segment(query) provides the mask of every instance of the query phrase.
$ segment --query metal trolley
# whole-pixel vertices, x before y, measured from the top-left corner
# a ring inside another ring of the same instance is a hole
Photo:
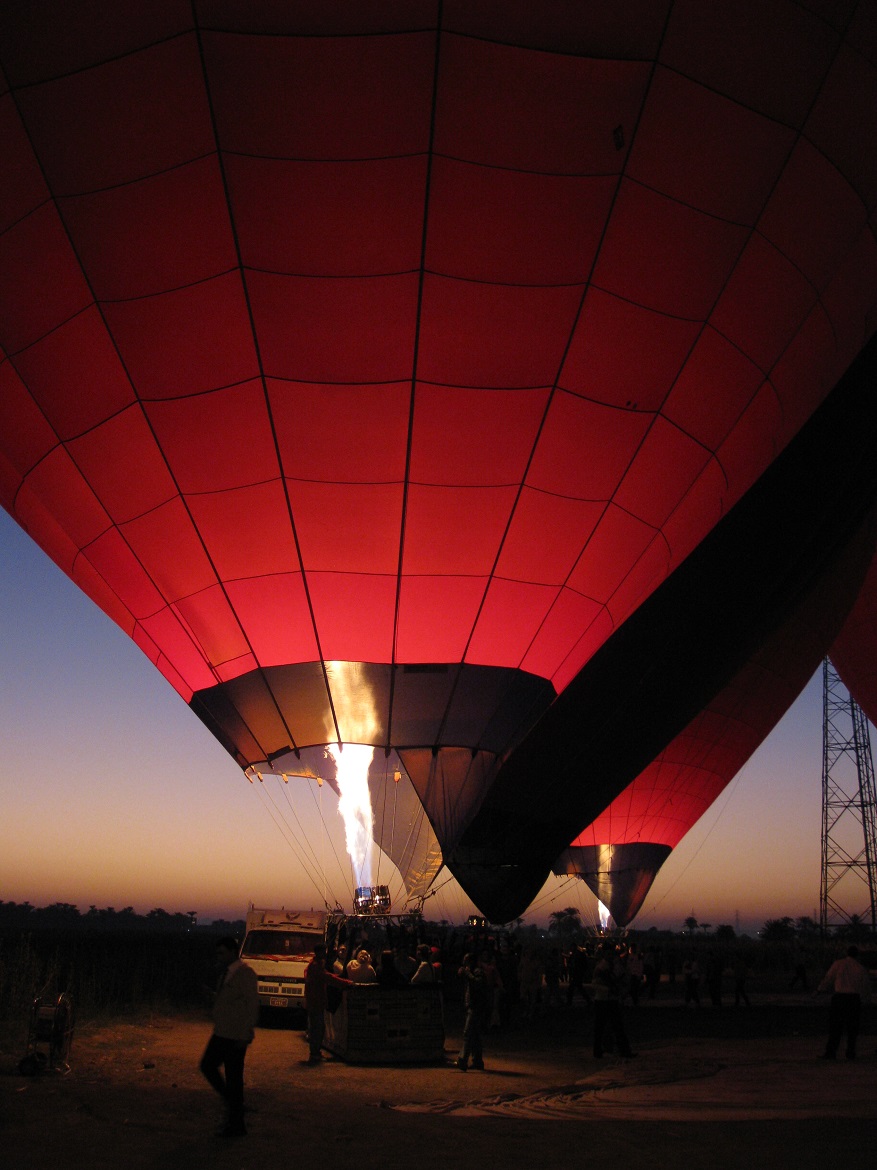
[[[65,992],[54,998],[37,997],[33,1002],[30,1013],[28,1037],[26,1054],[19,1063],[19,1072],[25,1075],[37,1075],[46,1071],[65,1073],[69,1071],[68,1057],[71,1049],[74,1026],[74,1010],[72,997]]]

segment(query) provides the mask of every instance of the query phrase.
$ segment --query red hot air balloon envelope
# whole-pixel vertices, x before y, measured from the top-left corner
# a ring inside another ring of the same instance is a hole
[[[830,572],[824,575],[731,681],[588,827],[555,862],[554,873],[580,876],[606,906],[617,926],[627,926],[638,913],[661,865],[686,833],[706,811],[788,709],[815,670],[823,647],[831,640],[840,619],[860,588],[874,541],[873,513]]]
[[[291,771],[330,741],[382,747],[372,783],[399,768],[429,819],[406,880],[423,887],[443,857],[485,914],[500,920],[521,913],[560,851],[711,702],[777,626],[800,590],[842,554],[837,520],[868,509],[875,489],[860,455],[873,440],[873,409],[861,391],[870,355],[833,391],[873,333],[877,303],[875,19],[871,5],[809,6],[782,2],[481,5],[459,2],[368,5],[164,0],[144,6],[39,1],[0,7],[0,348],[0,500],[41,547],[132,637],[241,765]],[[607,757],[600,694],[643,700],[656,689],[674,700],[624,724],[626,751]],[[824,403],[829,415],[799,447],[804,425]]]
[[[855,603],[830,651],[832,662],[846,686],[872,722],[877,722],[877,556],[870,565],[868,574]]]

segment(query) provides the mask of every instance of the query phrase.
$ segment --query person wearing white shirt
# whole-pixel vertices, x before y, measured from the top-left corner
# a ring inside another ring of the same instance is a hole
[[[818,987],[817,992],[832,992],[829,1021],[829,1034],[823,1059],[835,1059],[842,1034],[846,1032],[846,1059],[854,1059],[856,1055],[856,1041],[860,1029],[862,1004],[870,1001],[870,978],[866,969],[858,959],[858,948],[851,944],[845,957],[837,960],[833,963]]]

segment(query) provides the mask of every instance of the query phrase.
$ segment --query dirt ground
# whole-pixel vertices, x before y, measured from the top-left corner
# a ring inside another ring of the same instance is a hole
[[[301,1031],[278,1027],[260,1028],[247,1059],[248,1137],[234,1141],[216,1138],[220,1104],[196,1068],[211,1027],[206,1017],[192,1016],[81,1025],[74,1034],[69,1073],[24,1077],[18,1071],[27,1031],[13,1028],[0,1038],[0,1165],[6,1170],[185,1168],[262,1168],[267,1164],[355,1165],[357,1170],[443,1165],[466,1170],[515,1161],[531,1170],[595,1160],[633,1170],[637,1168],[825,1167],[871,1160],[877,1139],[877,1037],[865,1035],[857,1061],[819,1061],[827,1005],[813,1002],[690,1012],[675,1004],[645,1004],[627,1011],[628,1030],[638,1053],[636,1060],[594,1059],[590,1052],[590,1017],[584,1006],[561,1008],[486,1038],[484,1073],[455,1069],[460,1020],[449,1019],[445,1064],[426,1066],[354,1066],[331,1058],[315,1068],[299,1064],[308,1051]]]

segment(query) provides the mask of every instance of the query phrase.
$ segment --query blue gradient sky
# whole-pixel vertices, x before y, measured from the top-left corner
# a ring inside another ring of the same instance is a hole
[[[200,918],[241,917],[248,903],[307,907],[349,900],[352,885],[335,798],[327,787],[289,785],[300,827],[278,784],[265,790],[253,785],[131,641],[58,570],[4,512],[0,511],[0,734],[3,743],[0,809],[0,899],[44,905],[54,901],[135,909],[197,910]],[[819,896],[822,742],[821,672],[741,773],[670,856],[634,925],[678,928],[688,914],[715,925],[728,923],[752,934],[769,916],[816,914]],[[544,923],[552,911],[575,904],[589,922],[596,916],[593,896],[579,883],[553,877],[525,919]],[[460,921],[473,907],[444,873],[439,894],[424,908],[429,917]],[[388,862],[380,861],[379,877],[399,889]]]

